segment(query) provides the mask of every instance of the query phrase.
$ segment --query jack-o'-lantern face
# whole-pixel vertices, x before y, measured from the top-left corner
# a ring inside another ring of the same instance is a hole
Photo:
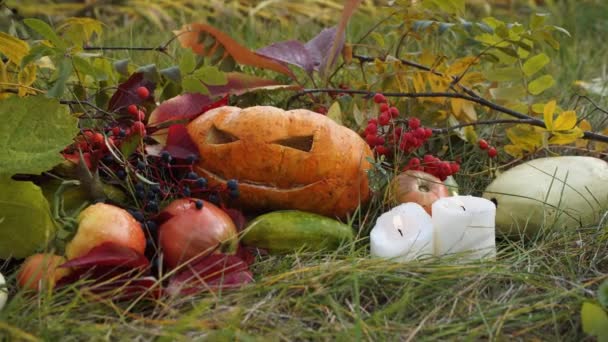
[[[231,178],[239,180],[240,204],[253,209],[296,209],[341,217],[352,211],[369,197],[368,181],[366,171],[371,166],[367,160],[372,154],[366,143],[354,132],[322,115],[303,109],[287,111],[273,107],[260,106],[243,109],[234,107],[222,107],[209,111],[189,124],[187,130],[198,147],[201,159],[194,169],[202,176],[207,178],[211,185],[224,183]]]

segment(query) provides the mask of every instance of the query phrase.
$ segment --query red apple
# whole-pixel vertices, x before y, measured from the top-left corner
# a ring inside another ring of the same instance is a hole
[[[209,202],[195,199],[180,199],[174,201],[167,206],[160,215],[168,217],[166,221],[162,222],[159,227],[159,243],[163,252],[164,263],[171,269],[194,258],[212,253],[227,252],[233,252],[238,241],[237,230],[231,218],[221,209]]]
[[[76,234],[70,243],[66,246],[66,257],[70,260],[86,255],[93,248],[105,242],[112,242],[130,248],[144,255],[146,244],[146,240],[144,232],[139,222],[130,214],[125,210],[116,206],[102,203],[98,203],[88,207],[81,212],[78,218],[78,228]]]
[[[417,203],[422,206],[429,215],[432,215],[432,204],[440,198],[449,196],[448,189],[441,180],[434,176],[425,172],[421,171],[408,170],[398,175],[391,183],[391,189],[394,201],[397,203],[403,203],[412,202]]]
[[[62,256],[50,254],[34,254],[26,259],[19,269],[16,277],[18,286],[23,289],[38,291],[45,289],[52,289],[57,281],[70,273],[70,269],[57,267],[66,262],[66,259]]]

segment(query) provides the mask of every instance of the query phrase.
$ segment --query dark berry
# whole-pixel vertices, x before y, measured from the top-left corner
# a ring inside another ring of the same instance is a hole
[[[111,154],[107,154],[103,156],[102,160],[105,164],[109,164],[110,163],[114,160],[112,155]]]
[[[136,183],[135,183],[134,187],[136,191],[144,191],[145,189],[145,187],[143,183],[139,182],[138,182]]]
[[[156,212],[159,210],[158,203],[155,201],[149,201],[146,205],[145,209],[149,212]]]
[[[232,198],[237,198],[239,195],[240,194],[238,189],[231,189],[229,193],[229,196]]]
[[[227,181],[227,185],[228,189],[233,190],[238,189],[238,181],[234,179],[231,179]]]
[[[191,171],[187,174],[186,178],[190,180],[195,180],[199,178],[198,174],[192,171]]]
[[[137,166],[136,166],[138,170],[143,171],[146,169],[146,165],[143,161],[139,160],[137,163]]]
[[[116,176],[120,179],[121,179],[121,180],[126,178],[127,175],[125,171],[126,170],[120,169],[116,172]]]
[[[152,185],[150,190],[154,193],[159,194],[161,190],[160,185],[156,184]]]
[[[134,211],[133,210],[132,215],[137,221],[142,222],[143,222],[145,218],[144,217],[143,213],[142,213],[139,211]]]
[[[189,187],[188,186],[184,186],[182,190],[182,194],[186,197],[189,197],[191,195],[191,191]]]
[[[196,186],[199,188],[205,188],[207,185],[207,180],[205,178],[201,177],[199,177],[196,181]]]
[[[145,224],[147,228],[151,235],[156,235],[158,227],[158,226],[155,221],[147,220]]]
[[[136,198],[141,200],[144,199],[146,194],[144,190],[136,190],[135,193]]]
[[[145,87],[141,86],[136,89],[136,92],[139,98],[143,100],[147,99],[150,95],[150,94],[149,90]]]
[[[172,160],[170,153],[168,151],[164,151],[160,153],[162,154],[160,155],[162,160],[167,163],[171,162],[171,158]]]
[[[214,194],[210,194],[208,198],[211,203],[218,205],[220,204],[220,199],[218,195]]]
[[[157,194],[151,191],[146,194],[146,198],[149,200],[156,200],[157,198]]]
[[[118,136],[121,137],[125,137],[127,134],[125,130],[124,129],[120,129],[119,132]]]
[[[201,208],[202,210],[204,202],[203,201],[199,199],[200,200],[196,200],[195,203],[196,208],[200,210]]]
[[[186,162],[189,164],[194,164],[196,162],[197,158],[195,155],[191,154],[186,158]]]

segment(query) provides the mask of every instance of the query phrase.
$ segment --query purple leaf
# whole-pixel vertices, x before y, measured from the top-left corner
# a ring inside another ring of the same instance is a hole
[[[312,54],[320,56],[319,64],[315,66],[314,71],[321,71],[325,70],[328,63],[329,55],[331,51],[332,45],[336,37],[337,27],[333,27],[331,28],[327,28],[323,30],[316,36],[305,44],[306,49]],[[338,43],[337,51],[341,51],[344,45],[345,41],[345,36],[343,33]],[[338,54],[336,54],[331,62],[331,64],[335,63]]]
[[[192,155],[199,158],[199,151],[197,145],[193,141],[188,133],[185,125],[181,124],[170,125],[168,131],[166,144],[164,150],[169,152],[173,157],[178,158],[185,159]]]
[[[118,88],[111,98],[108,105],[108,110],[112,112],[118,111],[132,104],[138,105],[144,102],[136,93],[136,89],[143,86],[147,88],[152,95],[153,95],[156,84],[152,81],[145,78],[143,72],[138,72],[131,75],[128,80],[118,86]]]
[[[227,104],[227,98],[215,100],[208,96],[198,93],[188,93],[171,98],[161,103],[151,114],[147,125],[152,126],[171,121],[176,121],[180,120],[187,121],[191,120],[208,110]]]
[[[313,72],[314,68],[320,64],[321,60],[321,56],[317,50],[310,50],[302,43],[299,41],[292,40],[275,43],[257,50],[256,53],[264,56],[269,57],[281,62],[291,64],[299,67],[306,71],[309,75]]]
[[[253,281],[253,277],[249,269],[248,264],[239,257],[234,255],[215,254],[211,254],[191,264],[185,266],[184,270],[172,277],[167,288],[167,293],[174,295],[178,294],[187,295],[220,289],[225,289],[236,288],[249,283]]]

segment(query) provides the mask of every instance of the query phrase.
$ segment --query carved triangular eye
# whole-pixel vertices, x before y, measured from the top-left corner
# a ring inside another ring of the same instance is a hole
[[[313,134],[308,136],[291,137],[275,141],[272,143],[306,152],[311,152],[313,146],[314,138]]]
[[[209,144],[226,144],[240,140],[237,137],[227,132],[220,129],[213,125],[209,130],[205,141]]]

